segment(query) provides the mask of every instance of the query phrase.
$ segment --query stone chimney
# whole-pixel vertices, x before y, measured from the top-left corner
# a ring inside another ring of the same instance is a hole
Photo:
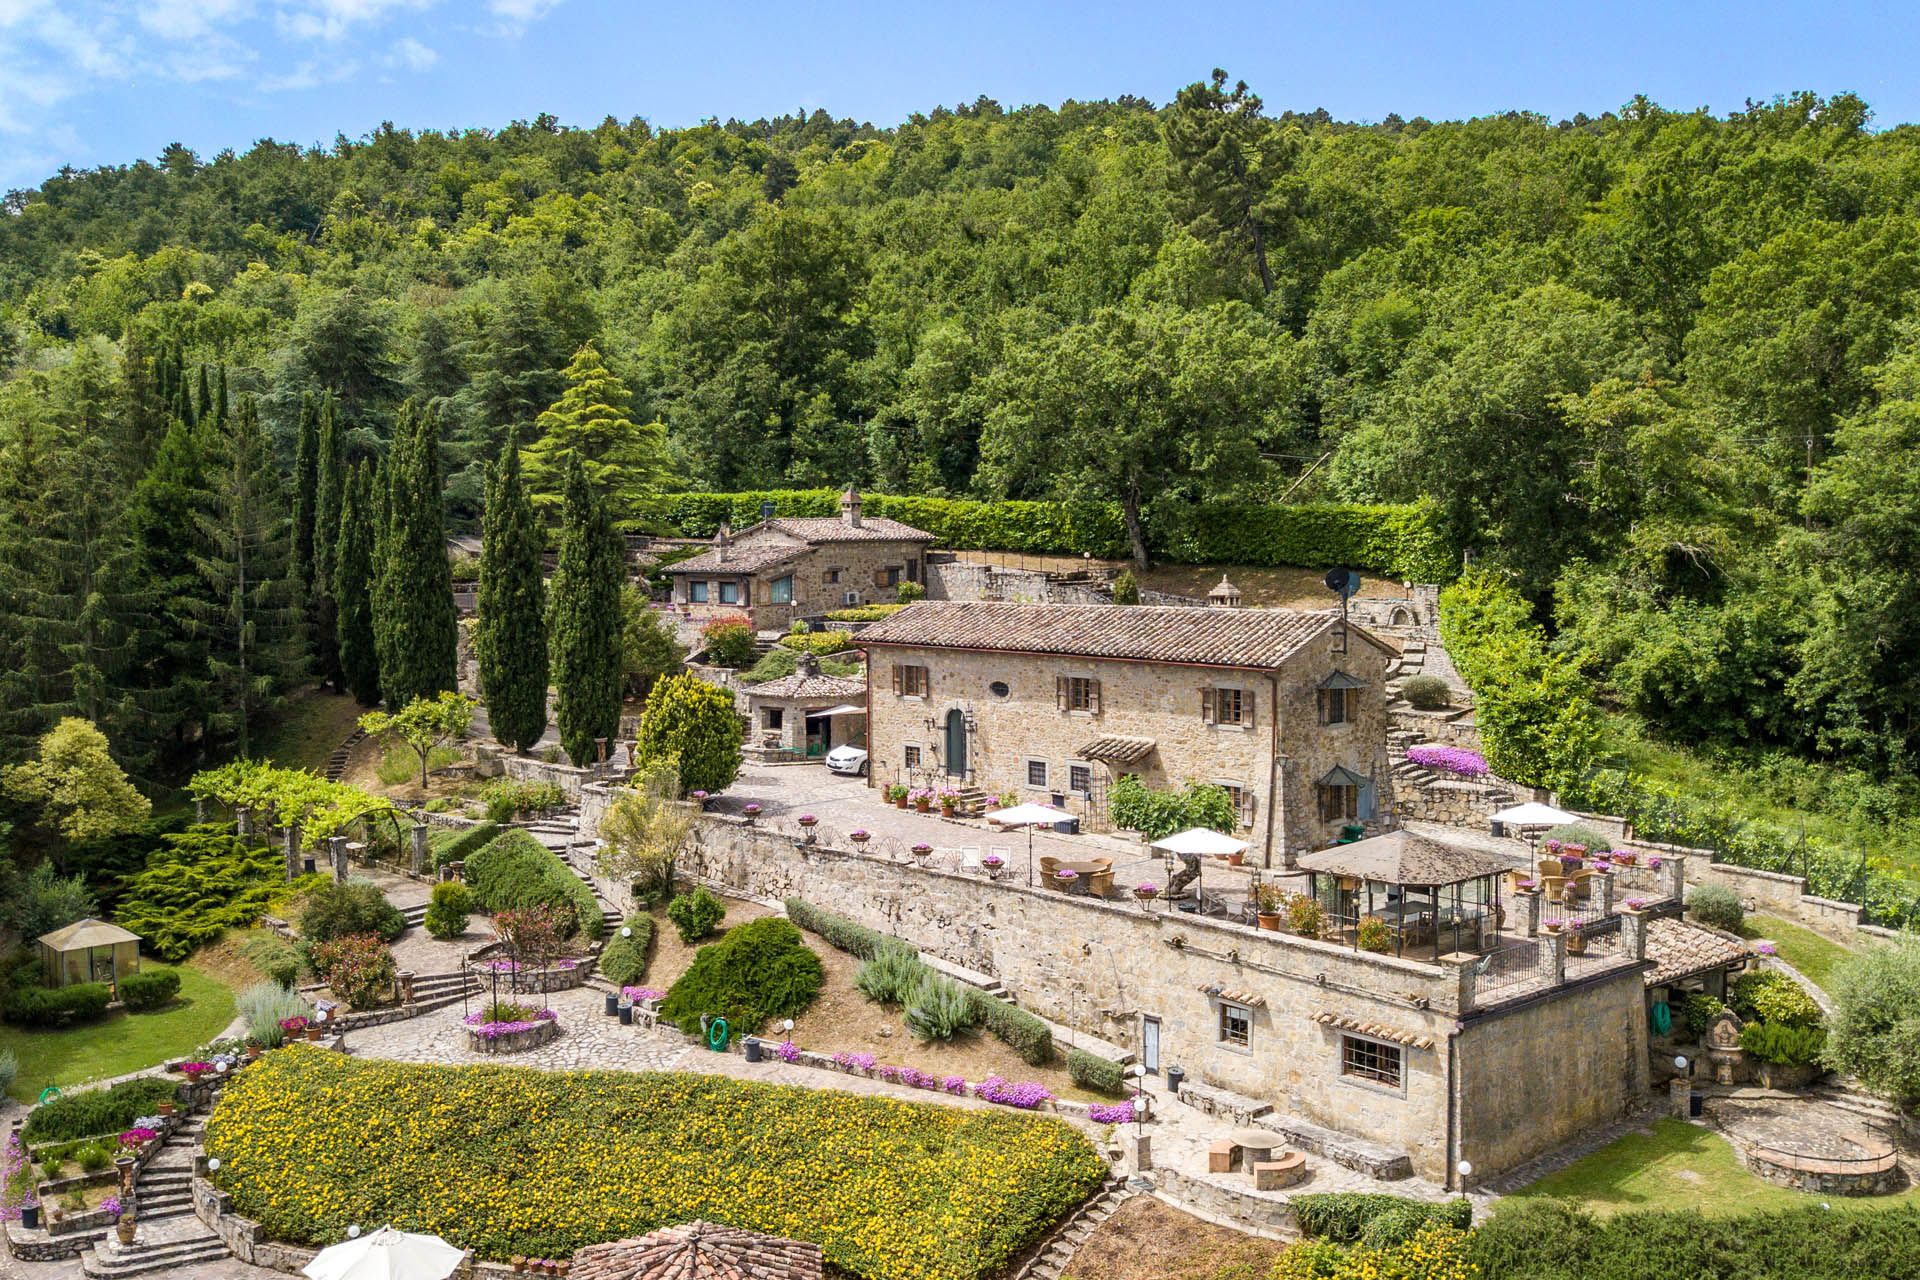
[[[724,520],[719,524],[713,539],[713,545],[718,559],[724,561],[728,559],[731,539],[731,533],[730,524]]]
[[[1239,589],[1223,574],[1222,580],[1208,593],[1208,602],[1210,607],[1223,608],[1239,608],[1242,603],[1242,595]]]
[[[813,677],[819,675],[820,671],[818,659],[812,652],[803,652],[798,660],[796,670],[798,674],[804,677]]]
[[[862,520],[861,512],[862,500],[857,488],[850,485],[840,498],[840,513],[842,522],[850,527],[857,528],[861,526]]]

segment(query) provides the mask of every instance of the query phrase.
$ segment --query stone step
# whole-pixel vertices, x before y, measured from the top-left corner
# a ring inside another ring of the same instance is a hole
[[[103,1280],[162,1271],[174,1271],[223,1261],[230,1255],[218,1236],[208,1235],[160,1245],[144,1246],[137,1239],[133,1245],[121,1248],[116,1238],[81,1253],[82,1270],[88,1275]]]

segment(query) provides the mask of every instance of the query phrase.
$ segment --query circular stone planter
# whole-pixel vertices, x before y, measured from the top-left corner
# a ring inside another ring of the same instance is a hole
[[[558,1037],[560,1029],[557,1019],[543,1019],[524,1030],[489,1036],[482,1027],[467,1028],[470,1049],[477,1053],[496,1054],[524,1052],[544,1045]]]
[[[1808,1193],[1853,1196],[1891,1195],[1907,1183],[1891,1144],[1862,1137],[1854,1144],[1861,1148],[1859,1157],[1850,1159],[1826,1159],[1814,1154],[1791,1153],[1764,1147],[1750,1148],[1746,1153],[1749,1169],[1762,1179]]]

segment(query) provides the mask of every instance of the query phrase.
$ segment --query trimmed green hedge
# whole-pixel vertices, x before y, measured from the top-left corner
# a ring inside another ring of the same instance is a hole
[[[655,920],[648,914],[636,914],[623,921],[623,927],[632,929],[631,937],[623,937],[616,933],[607,943],[601,954],[598,964],[601,975],[617,986],[636,985],[644,976],[649,960],[649,952],[656,930]]]
[[[28,1117],[23,1130],[28,1140],[64,1140],[125,1131],[137,1117],[153,1114],[160,1102],[177,1100],[177,1083],[160,1077],[141,1077],[101,1090],[70,1093],[34,1109]]]
[[[510,830],[466,859],[465,880],[491,913],[543,904],[573,910],[580,932],[590,938],[599,938],[604,931],[600,908],[590,889],[552,852],[524,830]]]
[[[1125,1079],[1125,1068],[1119,1064],[1074,1047],[1067,1055],[1067,1069],[1069,1077],[1074,1083],[1084,1088],[1109,1094],[1119,1094]]]
[[[176,969],[162,967],[145,969],[121,978],[119,982],[120,999],[129,1011],[139,1012],[155,1010],[169,1003],[178,993],[181,983],[180,975]]]
[[[871,960],[883,944],[895,940],[884,934],[827,911],[796,897],[785,899],[785,907],[789,918],[802,929],[820,936],[837,949],[865,960]]]
[[[103,983],[81,983],[55,989],[33,984],[17,985],[7,992],[1,1013],[9,1024],[29,1027],[55,1027],[84,1024],[96,1021],[105,1014],[111,999],[111,989]]]
[[[1155,556],[1175,562],[1354,567],[1414,581],[1446,581],[1456,572],[1457,557],[1439,528],[1436,509],[1429,503],[1402,505],[1318,504],[1287,506],[1166,502],[1146,512],[1149,545]],[[927,531],[944,547],[1122,558],[1130,554],[1124,524],[1117,504],[970,500],[866,493],[862,501],[866,514],[895,519]],[[636,526],[669,527],[687,536],[711,537],[723,519],[737,529],[758,522],[761,501],[772,501],[781,516],[824,517],[839,514],[837,489],[665,494],[639,504]]]
[[[1291,1197],[1290,1202],[1302,1231],[1313,1238],[1342,1243],[1362,1242],[1375,1247],[1389,1247],[1405,1241],[1429,1221],[1463,1230],[1472,1225],[1472,1203],[1463,1198],[1433,1203],[1383,1193],[1337,1192],[1304,1194]]]
[[[1044,1022],[1032,1014],[975,988],[968,988],[974,1004],[974,1020],[1005,1043],[1031,1065],[1044,1065],[1052,1059],[1054,1048],[1050,1030]]]
[[[498,837],[502,828],[494,822],[484,822],[476,826],[462,830],[444,830],[434,833],[429,839],[429,848],[435,869],[440,869],[454,861],[463,861]]]

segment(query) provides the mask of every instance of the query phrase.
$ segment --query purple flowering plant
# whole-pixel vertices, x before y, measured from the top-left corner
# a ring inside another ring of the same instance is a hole
[[[1408,750],[1407,757],[1414,764],[1469,778],[1484,777],[1489,771],[1485,758],[1476,752],[1462,748],[1442,746],[1417,746]]]

